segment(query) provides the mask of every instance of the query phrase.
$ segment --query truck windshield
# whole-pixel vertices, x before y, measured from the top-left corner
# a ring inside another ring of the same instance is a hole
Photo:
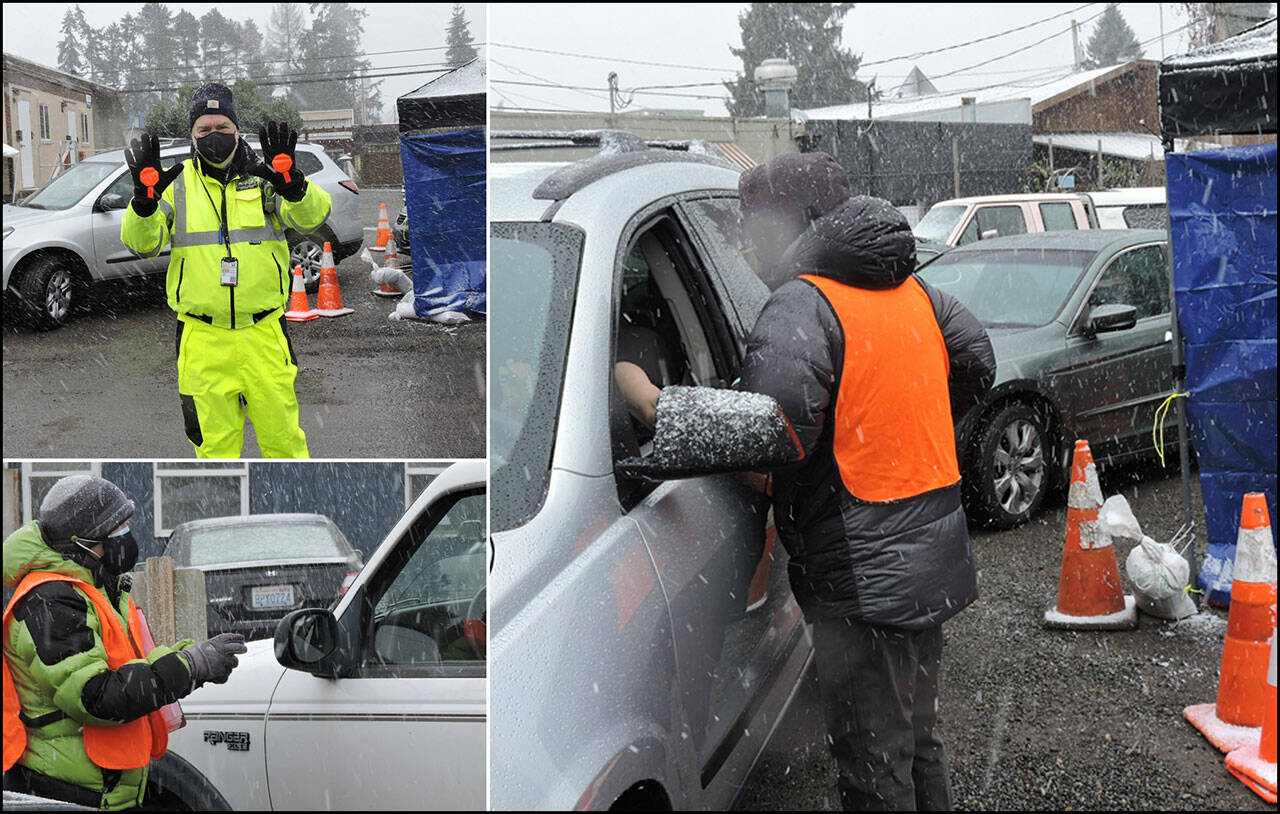
[[[934,206],[913,229],[915,235],[926,240],[942,243],[946,243],[952,232],[968,207],[961,205]]]

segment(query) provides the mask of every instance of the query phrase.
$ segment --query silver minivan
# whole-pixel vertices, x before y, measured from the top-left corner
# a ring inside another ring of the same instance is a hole
[[[704,809],[730,806],[801,682],[813,648],[786,580],[786,554],[775,544],[768,502],[735,474],[655,482],[628,476],[618,463],[652,453],[652,435],[630,416],[614,383],[614,364],[626,360],[642,366],[654,383],[728,387],[738,375],[746,337],[769,293],[737,251],[737,169],[697,153],[646,149],[638,142],[572,164],[496,163],[490,167],[490,289],[504,326],[491,337],[491,702],[491,807],[495,809]]]
[[[3,282],[6,317],[17,312],[41,328],[55,328],[67,323],[90,298],[94,285],[103,281],[164,274],[170,261],[168,248],[155,258],[139,259],[120,240],[120,226],[134,187],[121,149],[95,155],[69,168],[18,204],[3,206]],[[332,196],[330,217],[314,234],[288,233],[292,265],[301,265],[309,291],[318,288],[323,242],[331,242],[335,264],[358,251],[364,238],[358,211],[358,187],[318,145],[298,144],[295,156],[299,167]],[[191,155],[189,142],[161,148],[162,163],[166,167]],[[257,137],[244,137],[256,149]]]

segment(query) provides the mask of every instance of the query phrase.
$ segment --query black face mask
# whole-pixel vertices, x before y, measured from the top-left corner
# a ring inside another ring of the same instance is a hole
[[[128,572],[136,565],[139,553],[137,543],[130,530],[126,529],[121,534],[105,538],[101,543],[103,547],[103,554],[96,559],[103,569],[117,576]],[[99,542],[81,538],[75,541],[86,552],[92,547],[85,544]]]
[[[238,142],[238,138],[235,134],[218,132],[214,132],[196,140],[195,145],[200,156],[213,165],[224,165],[235,152]]]

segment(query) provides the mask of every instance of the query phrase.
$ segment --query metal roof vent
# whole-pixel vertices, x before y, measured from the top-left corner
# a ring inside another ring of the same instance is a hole
[[[765,95],[765,116],[772,118],[790,118],[790,107],[789,92],[797,82],[798,74],[796,68],[782,58],[765,59],[754,71],[754,79],[758,90]]]

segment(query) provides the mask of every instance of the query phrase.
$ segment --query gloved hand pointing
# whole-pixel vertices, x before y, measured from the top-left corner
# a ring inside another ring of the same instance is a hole
[[[134,185],[132,204],[136,213],[143,217],[148,217],[155,212],[162,193],[183,170],[183,165],[180,161],[167,170],[162,170],[160,166],[160,149],[158,141],[155,136],[149,133],[143,133],[140,137],[132,140],[130,148],[124,151],[125,159],[131,173]]]
[[[285,122],[266,121],[260,128],[259,139],[265,162],[258,162],[249,168],[249,172],[269,182],[280,195],[290,202],[301,201],[306,192],[307,184],[304,174],[298,167],[295,158],[295,150],[298,133]]]
[[[247,649],[243,635],[236,633],[223,633],[178,652],[187,659],[190,669],[192,682],[191,686],[193,690],[208,682],[225,683],[231,672],[239,663],[235,653],[246,653]]]

